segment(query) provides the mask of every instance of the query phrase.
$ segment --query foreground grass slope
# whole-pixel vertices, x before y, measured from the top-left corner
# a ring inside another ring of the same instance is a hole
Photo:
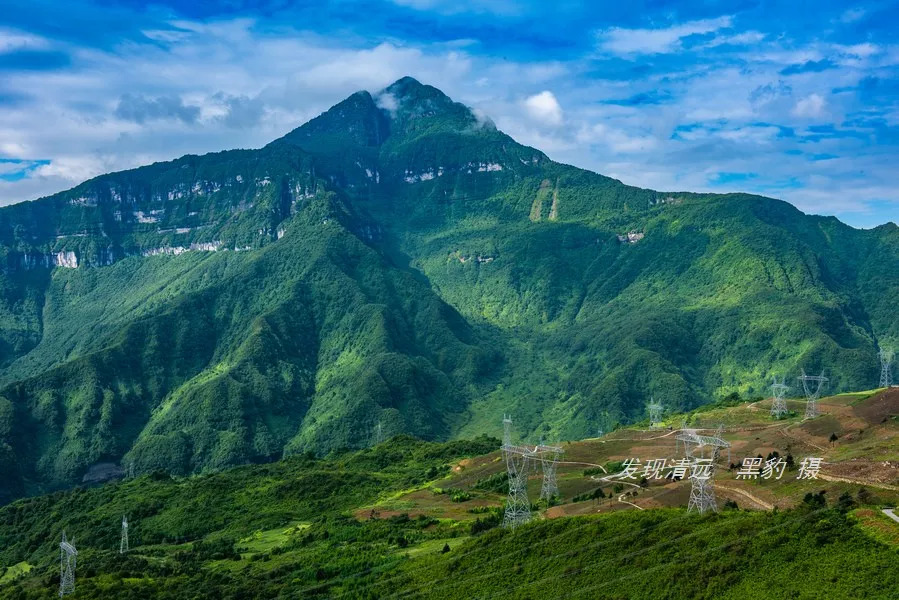
[[[380,512],[410,490],[423,489],[443,503],[442,485],[451,484],[459,472],[490,458],[499,441],[491,438],[437,445],[399,436],[374,448],[324,459],[297,457],[263,466],[238,467],[218,474],[175,480],[160,473],[117,484],[20,500],[0,510],[0,599],[54,598],[58,581],[57,539],[64,529],[80,550],[76,598],[420,598],[523,598],[546,597],[622,598],[891,598],[899,582],[897,538],[871,531],[872,510],[856,510],[853,498],[827,499],[814,493],[788,511],[764,512],[726,509],[719,514],[701,516],[670,508],[539,520],[510,532],[497,527],[500,513],[460,497],[461,519]],[[122,513],[131,520],[131,551],[118,555],[118,526]]]

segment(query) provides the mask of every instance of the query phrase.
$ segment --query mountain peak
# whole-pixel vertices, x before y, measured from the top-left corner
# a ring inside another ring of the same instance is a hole
[[[392,95],[398,100],[405,102],[419,102],[429,100],[444,103],[452,104],[454,102],[450,98],[439,89],[429,85],[423,84],[411,77],[407,76],[401,78],[383,90],[380,95]]]
[[[310,151],[321,151],[322,147],[333,148],[343,148],[346,143],[371,147],[383,144],[388,137],[411,135],[415,137],[426,131],[442,131],[469,132],[479,129],[496,130],[491,121],[477,117],[470,108],[453,100],[438,88],[424,84],[406,75],[373,95],[367,91],[356,92],[320,115],[284,136],[283,140]]]
[[[437,126],[448,130],[467,131],[477,124],[478,120],[470,108],[453,100],[438,88],[421,83],[412,77],[407,76],[398,80],[374,96],[374,100],[378,107],[387,113],[391,122],[391,131],[409,133]]]
[[[324,141],[329,147],[340,148],[347,143],[366,146],[379,146],[388,135],[388,124],[382,110],[379,109],[370,93],[366,91],[358,91],[348,97],[328,110],[284,136],[283,140],[307,150],[320,148]]]

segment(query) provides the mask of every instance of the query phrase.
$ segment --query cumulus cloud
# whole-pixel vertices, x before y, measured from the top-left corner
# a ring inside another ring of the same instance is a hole
[[[716,18],[691,21],[665,28],[653,29],[629,29],[614,27],[602,30],[597,33],[597,38],[601,49],[617,54],[625,55],[632,54],[655,54],[676,52],[681,49],[683,39],[691,35],[712,33],[731,26],[733,17],[726,16]]]
[[[767,36],[766,34],[758,31],[748,31],[730,35],[717,35],[701,46],[705,48],[714,48],[718,46],[727,45],[742,46],[756,44],[764,40]]]
[[[12,180],[24,177],[31,171],[47,162],[48,161],[28,160],[4,159],[0,159],[0,179]]]
[[[792,111],[792,115],[802,118],[809,118],[814,119],[823,115],[826,103],[823,97],[818,94],[813,93],[797,101]]]
[[[222,100],[225,109],[225,113],[222,117],[223,122],[227,127],[239,129],[253,127],[260,123],[264,113],[264,104],[258,96],[252,98],[246,95],[227,95],[220,93],[215,98]]]
[[[384,92],[377,95],[375,99],[377,106],[387,111],[394,116],[398,108],[398,101],[395,95],[388,92]]]
[[[163,119],[176,119],[186,123],[194,123],[200,115],[200,107],[185,105],[182,99],[176,96],[162,96],[155,98],[149,98],[144,96],[128,94],[123,94],[120,98],[114,114],[119,118],[142,124],[148,121]]]
[[[523,143],[537,147],[556,159],[622,179],[625,183],[663,190],[731,191],[736,189],[784,198],[805,209],[853,218],[870,210],[872,200],[899,207],[890,128],[899,127],[899,114],[892,102],[899,49],[876,37],[850,34],[856,24],[832,38],[794,39],[759,19],[749,23],[740,15],[689,21],[665,27],[608,26],[593,35],[583,26],[589,44],[578,54],[577,44],[564,45],[564,52],[519,53],[499,35],[486,42],[477,26],[457,30],[466,40],[435,41],[427,32],[401,39],[374,35],[375,43],[322,27],[315,33],[253,19],[223,17],[206,21],[146,21],[143,36],[103,48],[86,48],[30,34],[0,29],[0,54],[29,50],[67,52],[73,65],[46,70],[5,70],[0,78],[0,157],[36,162],[22,179],[0,178],[0,205],[62,190],[90,176],[193,153],[264,145],[362,88],[375,93],[404,75],[414,76],[472,107],[478,123],[497,126]],[[426,1],[408,10],[446,14],[447,8]],[[395,102],[381,95],[377,103],[390,111]],[[839,17],[838,10],[823,17],[829,27]],[[27,89],[27,98],[9,102],[8,98]],[[491,33],[502,28],[499,17],[491,22]]]
[[[763,105],[784,96],[789,96],[792,92],[792,88],[781,80],[775,83],[768,83],[759,86],[752,90],[749,96],[750,102],[757,105]]]
[[[0,29],[0,53],[22,50],[30,50],[43,49],[49,47],[49,42],[45,38],[25,32],[9,29]]]
[[[483,110],[479,108],[473,108],[471,112],[475,118],[478,127],[485,129],[496,130],[496,125],[492,118]]]
[[[545,90],[534,95],[527,97],[524,101],[525,108],[529,116],[536,121],[543,124],[553,126],[557,126],[562,123],[563,113],[562,109],[554,94],[551,91]]]
[[[852,23],[859,20],[866,15],[866,11],[864,8],[858,7],[848,9],[842,13],[839,20],[844,23]]]
[[[658,144],[656,138],[646,135],[638,135],[630,134],[623,130],[614,128],[602,123],[599,123],[583,127],[576,133],[576,140],[582,144],[601,144],[607,146],[612,153],[619,154],[644,153],[656,149]]]

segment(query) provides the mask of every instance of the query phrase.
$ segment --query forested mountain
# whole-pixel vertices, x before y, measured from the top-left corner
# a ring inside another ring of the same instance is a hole
[[[640,420],[650,395],[672,408],[689,408],[729,393],[762,394],[773,374],[794,378],[803,369],[829,375],[831,392],[876,384],[878,345],[899,339],[894,300],[899,289],[899,228],[894,224],[858,231],[832,218],[809,216],[781,201],[742,194],[716,195],[645,190],[550,160],[538,150],[523,146],[434,88],[404,77],[376,96],[361,91],[264,148],[194,156],[95,178],[65,192],[0,210],[0,501],[103,476],[103,463],[132,464],[138,473],[161,469],[181,475],[294,454],[363,446],[401,432],[434,440],[493,431],[502,412],[513,412],[525,435],[575,439],[595,430],[601,422]]]

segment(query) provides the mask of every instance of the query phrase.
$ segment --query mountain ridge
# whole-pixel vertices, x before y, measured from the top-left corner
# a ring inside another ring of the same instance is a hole
[[[0,483],[0,500],[72,484],[97,462],[134,462],[139,472],[162,469],[182,475],[298,453],[369,445],[380,421],[385,435],[408,433],[435,440],[493,432],[496,415],[513,410],[527,435],[581,438],[608,422],[641,420],[644,400],[652,395],[673,409],[686,409],[730,393],[761,394],[771,376],[827,369],[836,391],[876,380],[875,350],[899,337],[890,299],[899,288],[899,229],[856,230],[834,219],[809,216],[785,202],[744,194],[661,193],[625,185],[614,179],[549,160],[541,151],[521,145],[433,87],[405,77],[376,95],[361,91],[262,148],[185,157],[95,178],[53,196],[0,209],[0,425],[0,466],[14,474]]]

